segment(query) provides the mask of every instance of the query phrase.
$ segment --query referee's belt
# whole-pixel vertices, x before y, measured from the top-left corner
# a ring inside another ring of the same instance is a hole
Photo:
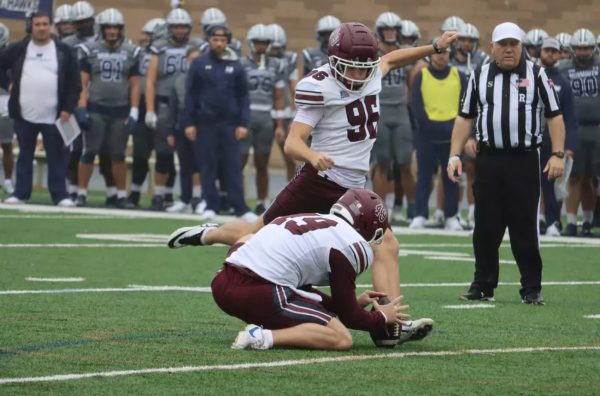
[[[527,153],[532,152],[538,149],[539,145],[521,148],[520,147],[512,148],[496,148],[490,145],[489,142],[478,142],[477,147],[477,154],[510,154]]]

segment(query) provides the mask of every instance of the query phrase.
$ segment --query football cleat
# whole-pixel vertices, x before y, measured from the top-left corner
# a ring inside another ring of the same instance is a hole
[[[262,327],[252,324],[248,324],[243,330],[239,332],[236,338],[231,346],[232,349],[268,349],[265,342],[264,336],[262,331]]]
[[[422,319],[414,320],[406,322],[402,327],[399,338],[398,343],[399,344],[410,341],[416,341],[420,340],[424,338],[430,333],[433,328],[434,322],[431,318],[423,318]]]
[[[219,224],[207,223],[199,226],[182,227],[174,231],[170,236],[167,244],[169,248],[179,248],[187,246],[203,246],[202,237],[205,231],[210,228],[217,228]]]
[[[522,296],[522,304],[541,305],[545,305],[545,301],[544,300],[539,292],[531,292]]]
[[[465,301],[483,301],[494,302],[495,300],[493,292],[487,291],[483,291],[475,288],[471,288],[465,293],[460,295],[458,299]]]

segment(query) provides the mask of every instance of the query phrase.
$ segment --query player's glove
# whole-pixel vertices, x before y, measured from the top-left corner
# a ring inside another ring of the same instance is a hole
[[[127,128],[128,126],[129,133],[133,134],[135,129],[135,125],[137,124],[139,117],[139,109],[136,107],[131,107],[130,112],[128,118],[126,122]]]
[[[145,116],[145,123],[149,128],[156,129],[157,123],[157,117],[156,113],[152,112],[147,112]]]

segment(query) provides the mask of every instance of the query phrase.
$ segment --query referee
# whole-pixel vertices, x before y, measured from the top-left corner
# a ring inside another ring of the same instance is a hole
[[[552,155],[543,170],[549,179],[561,176],[564,168],[564,148],[565,130],[559,102],[552,83],[543,69],[526,59],[522,49],[523,32],[516,24],[507,22],[496,26],[492,34],[491,52],[492,62],[477,69],[472,75],[462,99],[459,114],[456,118],[452,134],[450,157],[447,170],[450,179],[457,182],[462,172],[460,155],[469,135],[474,118],[477,142],[476,171],[474,184],[475,206],[475,226],[473,236],[475,259],[475,269],[474,280],[467,292],[459,297],[464,300],[494,301],[494,290],[497,286],[499,273],[499,249],[506,227],[508,227],[512,250],[521,274],[521,300],[527,304],[545,304],[541,295],[542,262],[539,250],[538,229],[538,209],[540,197],[540,164],[538,148],[541,144],[543,123],[541,113],[546,117],[552,143]]]

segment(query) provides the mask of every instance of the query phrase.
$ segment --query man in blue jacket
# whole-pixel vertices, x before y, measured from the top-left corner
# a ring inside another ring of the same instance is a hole
[[[182,115],[182,124],[186,135],[196,135],[196,154],[200,161],[200,170],[202,178],[202,190],[206,200],[206,209],[202,215],[202,219],[209,220],[215,217],[219,210],[219,194],[216,183],[219,158],[223,158],[222,164],[229,203],[234,209],[236,215],[249,222],[255,221],[256,215],[250,212],[244,198],[239,140],[246,137],[249,118],[249,100],[246,73],[237,56],[227,45],[231,38],[231,34],[228,28],[222,25],[213,25],[207,32],[210,51],[194,60],[189,68],[186,86],[185,110]]]
[[[561,46],[559,42],[553,38],[545,38],[542,45],[540,61],[546,72],[548,78],[552,80],[555,90],[558,94],[563,113],[564,122],[566,130],[565,141],[565,155],[572,158],[577,142],[577,135],[578,129],[574,106],[573,93],[569,82],[565,80],[559,71],[555,66],[559,58]],[[540,234],[544,234],[552,236],[560,236],[562,229],[562,224],[560,220],[562,204],[562,200],[557,200],[554,188],[554,180],[550,180],[543,174],[541,178],[541,183],[543,198],[543,210],[540,216]],[[544,135],[540,151],[540,163],[546,163],[550,157],[552,152],[551,144],[547,125],[544,130]],[[546,224],[549,226],[545,229],[545,233],[543,229]]]
[[[51,36],[51,20],[48,14],[38,12],[31,16],[31,34],[22,41],[12,44],[0,53],[0,87],[10,90],[9,115],[15,122],[14,126],[20,148],[16,170],[16,188],[14,194],[4,202],[10,204],[22,204],[30,198],[32,190],[33,162],[38,133],[41,131],[48,164],[48,186],[53,202],[61,206],[74,206],[67,193],[65,184],[68,158],[69,153],[55,124],[56,119],[60,118],[63,123],[68,121],[76,106],[81,88],[76,54],[68,46]]]

